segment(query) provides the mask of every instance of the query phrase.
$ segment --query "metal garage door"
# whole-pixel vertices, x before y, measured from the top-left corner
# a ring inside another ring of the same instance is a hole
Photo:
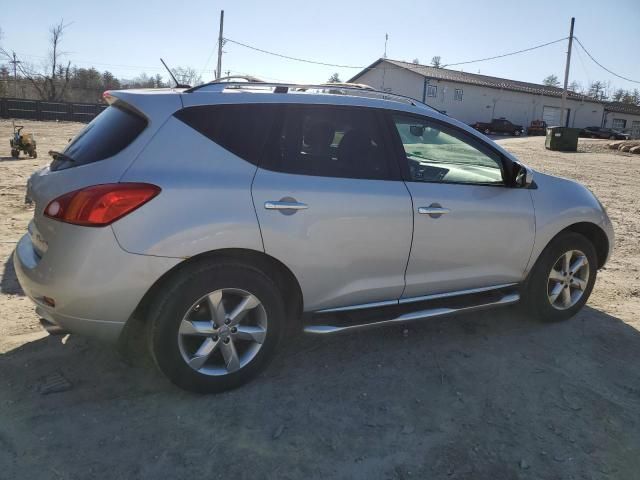
[[[559,107],[543,106],[543,119],[548,126],[559,126],[561,121],[560,114],[561,110]]]

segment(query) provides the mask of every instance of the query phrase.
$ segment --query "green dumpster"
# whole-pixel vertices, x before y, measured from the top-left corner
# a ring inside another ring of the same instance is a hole
[[[545,146],[547,149],[560,151],[577,151],[578,138],[581,131],[581,128],[573,128],[554,126],[556,127],[547,127]]]

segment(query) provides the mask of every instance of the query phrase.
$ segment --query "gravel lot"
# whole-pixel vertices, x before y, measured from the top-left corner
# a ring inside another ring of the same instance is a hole
[[[601,273],[588,306],[575,319],[559,324],[545,325],[529,321],[512,308],[330,338],[304,337],[285,347],[263,375],[242,389],[215,396],[198,396],[179,391],[165,381],[144,358],[125,361],[113,347],[75,337],[48,337],[40,328],[31,305],[18,286],[9,260],[16,241],[22,235],[33,212],[23,205],[24,185],[32,171],[48,162],[46,151],[62,147],[82,125],[69,123],[24,122],[37,136],[40,159],[9,159],[10,122],[0,121],[0,372],[0,479],[115,478],[285,478],[574,479],[640,479],[640,232],[639,193],[640,157],[607,151],[602,140],[581,140],[579,153],[547,152],[542,137],[497,140],[534,168],[581,181],[591,188],[606,206],[616,228],[617,242],[613,259]],[[47,394],[54,386],[63,391]]]

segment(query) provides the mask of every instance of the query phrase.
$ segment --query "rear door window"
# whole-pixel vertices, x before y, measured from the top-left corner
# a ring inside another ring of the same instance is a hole
[[[281,128],[272,136],[266,148],[265,158],[261,167],[272,170],[293,174],[315,176],[381,180],[395,179],[389,160],[393,158],[386,148],[385,136],[376,110],[364,108],[317,105],[287,105]]]
[[[63,151],[64,155],[53,161],[51,165],[51,170],[58,170],[88,164],[109,158],[115,155],[132,143],[147,126],[147,121],[143,116],[124,106],[116,103],[103,111],[80,132],[67,146]]]

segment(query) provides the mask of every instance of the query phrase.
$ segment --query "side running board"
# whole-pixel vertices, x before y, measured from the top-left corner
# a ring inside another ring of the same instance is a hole
[[[421,305],[418,310],[399,312],[397,308],[387,309],[386,316],[384,311],[378,318],[356,318],[351,318],[347,315],[339,316],[328,316],[323,323],[317,322],[327,315],[320,315],[315,317],[310,324],[305,325],[303,332],[313,334],[331,334],[395,324],[424,319],[478,310],[512,304],[519,301],[520,297],[518,291],[497,291],[486,297],[470,296],[463,298],[458,297],[446,303],[440,301],[430,305]]]

